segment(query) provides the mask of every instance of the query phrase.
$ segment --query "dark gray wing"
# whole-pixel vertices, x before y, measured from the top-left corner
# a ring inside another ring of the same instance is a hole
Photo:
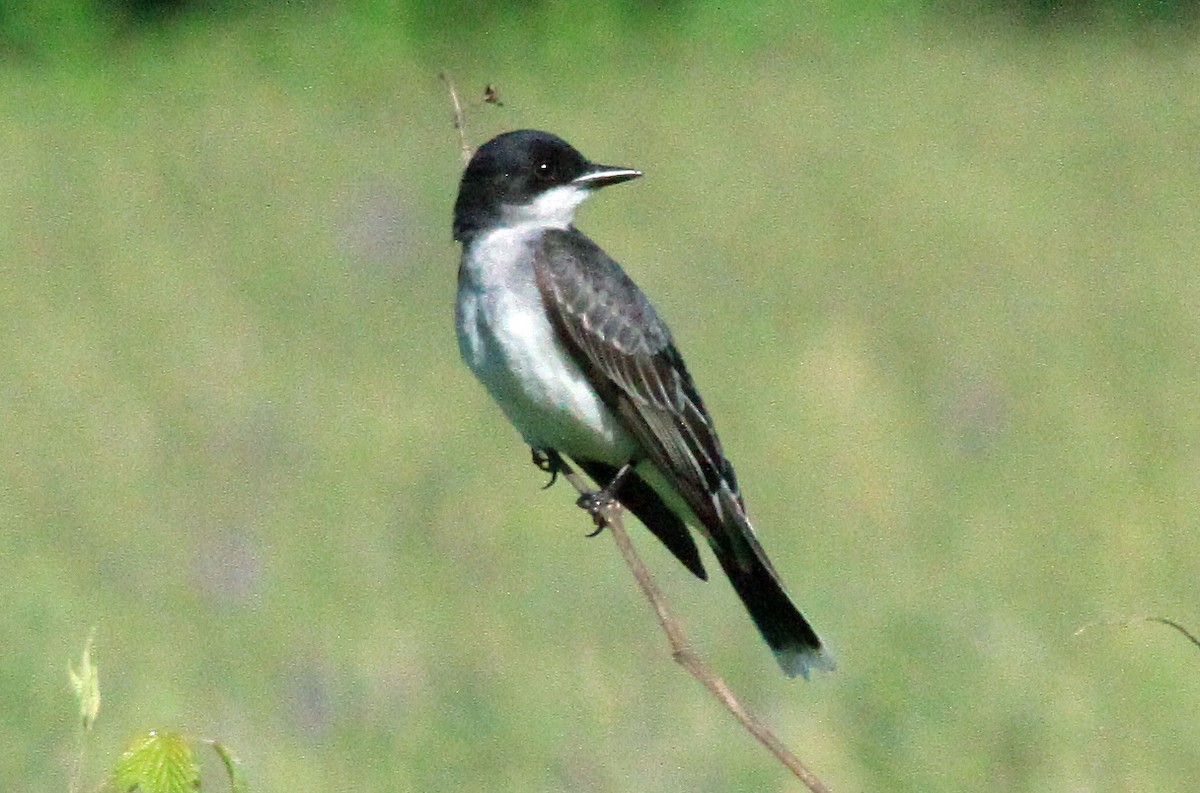
[[[549,315],[563,343],[572,350],[595,388],[700,520],[715,550],[748,565],[754,556],[765,559],[750,529],[732,465],[726,459],[711,420],[667,328],[645,296],[613,260],[577,229],[546,231],[535,251],[535,277]]]
[[[751,528],[731,464],[725,457],[710,418],[666,326],[645,297],[612,259],[573,227],[544,233],[534,252],[535,277],[543,302],[558,336],[579,363],[595,389],[696,516],[725,573],[786,674],[807,677],[811,668],[832,669],[833,663],[810,625],[792,602]]]

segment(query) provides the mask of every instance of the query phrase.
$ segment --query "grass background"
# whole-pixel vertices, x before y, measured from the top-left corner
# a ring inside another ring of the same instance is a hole
[[[244,758],[254,790],[784,791],[796,785],[669,661],[652,618],[607,538],[591,540],[565,486],[543,493],[523,446],[458,360],[451,318],[457,251],[448,231],[460,164],[439,69],[451,70],[466,94],[496,82],[506,106],[472,111],[467,126],[475,144],[504,129],[532,126],[558,131],[595,159],[645,169],[647,178],[605,193],[582,210],[579,224],[624,263],[670,321],[740,473],[761,537],[800,604],[839,655],[839,671],[806,684],[782,679],[724,581],[695,583],[642,533],[635,535],[703,653],[837,791],[1185,791],[1199,778],[1200,656],[1160,626],[1076,628],[1119,615],[1158,613],[1198,626],[1200,448],[1200,150],[1200,47],[1187,32],[1011,28],[995,18],[870,17],[769,5],[702,10],[633,36],[614,11],[486,16],[415,39],[337,6],[254,13],[127,40],[105,58],[0,64],[0,240],[0,604],[0,786],[7,790],[66,790],[76,720],[64,668],[96,624],[103,703],[87,775],[98,781],[131,733],[159,726],[222,738]]]

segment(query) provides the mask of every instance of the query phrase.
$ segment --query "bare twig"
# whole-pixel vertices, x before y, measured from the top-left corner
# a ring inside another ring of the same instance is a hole
[[[616,544],[644,595],[651,605],[670,646],[673,659],[683,667],[718,699],[748,731],[813,793],[830,793],[830,789],[782,743],[780,739],[754,714],[742,705],[726,684],[693,649],[681,626],[636,550],[623,524],[622,510],[619,504],[612,502],[603,510],[599,519],[612,535]],[[565,479],[582,495],[593,492],[584,479],[562,460],[560,471]]]
[[[1200,649],[1200,640],[1192,633],[1179,623],[1173,620],[1166,618],[1154,616],[1147,616],[1142,619],[1148,622],[1156,622],[1165,625],[1174,629],[1180,633],[1196,647]]]
[[[1161,624],[1176,630],[1195,646],[1200,649],[1200,639],[1181,624],[1171,619],[1159,616],[1148,615],[1144,616],[1134,616],[1104,620],[1097,620],[1084,624],[1073,633],[1077,636],[1097,625],[1123,625],[1127,626],[1140,622],[1153,622]]]
[[[465,128],[465,118],[463,109],[453,79],[443,71],[439,76],[447,86],[453,106],[455,128],[459,133],[461,149],[461,155],[464,166],[468,165],[471,157],[471,150],[467,140],[467,136]]]

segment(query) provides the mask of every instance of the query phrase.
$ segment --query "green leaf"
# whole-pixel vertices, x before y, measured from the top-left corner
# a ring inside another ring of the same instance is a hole
[[[97,718],[100,702],[99,679],[98,668],[92,664],[92,646],[96,630],[94,626],[90,631],[83,650],[78,671],[68,663],[68,673],[72,687],[79,702],[81,722],[85,732],[89,731]]]
[[[192,751],[183,737],[178,734],[152,730],[134,738],[117,763],[114,776],[114,789],[122,791],[136,791],[140,793],[194,793],[199,786],[199,768]]]
[[[229,776],[231,793],[248,793],[249,788],[241,771],[241,763],[223,743],[213,739],[210,744],[223,763]]]

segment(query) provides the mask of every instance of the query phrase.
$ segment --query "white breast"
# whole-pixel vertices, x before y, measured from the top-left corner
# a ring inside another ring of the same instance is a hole
[[[587,379],[560,344],[547,317],[536,285],[528,247],[542,229],[522,227],[491,231],[465,248],[458,284],[456,319],[461,356],[530,446],[554,449],[570,456],[599,460],[618,465],[630,459],[636,445],[596,394]]]

